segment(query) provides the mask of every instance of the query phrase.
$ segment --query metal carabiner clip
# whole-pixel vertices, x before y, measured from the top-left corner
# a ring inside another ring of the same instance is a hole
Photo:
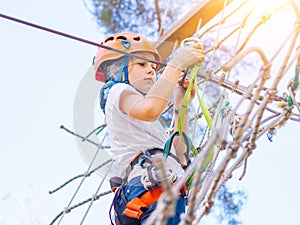
[[[202,45],[200,39],[195,37],[190,37],[186,38],[181,41],[181,45],[182,47],[189,46],[193,44],[200,43],[198,44]]]

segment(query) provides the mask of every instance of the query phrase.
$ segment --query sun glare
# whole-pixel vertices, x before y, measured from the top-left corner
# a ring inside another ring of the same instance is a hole
[[[267,13],[275,13],[279,10],[286,6],[288,2],[288,0],[248,0],[248,2],[249,6],[253,7],[257,7],[266,12]]]

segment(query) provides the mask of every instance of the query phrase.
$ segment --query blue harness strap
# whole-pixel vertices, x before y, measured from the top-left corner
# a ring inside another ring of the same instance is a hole
[[[129,84],[128,73],[128,64],[129,58],[128,56],[124,56],[124,59],[123,64],[120,68],[119,73],[118,71],[118,76],[115,81],[117,83],[121,83],[122,81],[122,75],[124,71],[124,79],[123,83]]]
[[[171,149],[173,140],[175,137],[180,135],[178,131],[176,131],[176,132],[172,134],[165,144],[163,151],[164,159],[167,159],[168,155],[169,156]],[[189,154],[192,150],[192,148],[194,148],[190,138],[183,132],[182,131],[182,135],[184,139],[184,143],[186,144],[187,150],[184,154],[186,159],[187,165],[191,164],[190,163]]]

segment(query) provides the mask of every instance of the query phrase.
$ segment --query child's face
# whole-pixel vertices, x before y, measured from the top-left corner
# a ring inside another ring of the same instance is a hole
[[[135,58],[133,56],[129,62],[128,70],[129,76],[129,80],[130,84],[136,88],[139,91],[145,94],[147,93],[154,84],[156,80],[156,71],[155,73],[156,64],[140,59],[136,58]],[[136,55],[153,60],[155,60],[154,54],[147,52],[139,52],[134,54],[136,54]]]

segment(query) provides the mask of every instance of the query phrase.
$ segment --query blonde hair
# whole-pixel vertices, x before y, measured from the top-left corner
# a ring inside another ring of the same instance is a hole
[[[124,60],[122,56],[121,58],[104,63],[103,67],[106,67],[104,68],[103,69],[105,73],[105,76],[107,81],[110,80],[116,80],[118,76],[120,69],[123,66]]]

